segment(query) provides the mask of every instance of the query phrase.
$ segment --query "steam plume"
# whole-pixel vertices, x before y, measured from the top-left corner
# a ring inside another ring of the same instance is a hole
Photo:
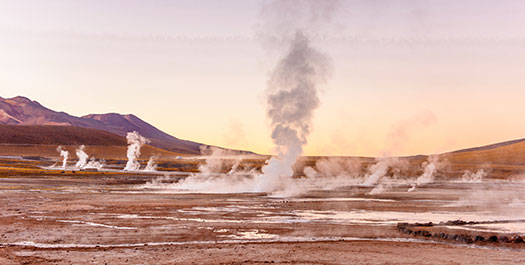
[[[237,173],[240,164],[244,158],[244,156],[240,155],[236,152],[225,149],[209,146],[200,146],[201,154],[205,156],[205,163],[198,166],[200,172],[207,175],[228,172],[228,174],[232,174]]]
[[[431,111],[426,109],[416,113],[410,117],[406,119],[401,120],[391,125],[390,130],[387,135],[387,147],[382,152],[384,156],[390,156],[394,152],[398,152],[402,151],[403,144],[409,141],[409,136],[417,129],[421,129],[435,123],[437,119],[436,115]]]
[[[78,161],[75,166],[77,168],[81,169],[85,167],[87,163],[89,156],[85,153],[84,148],[85,150],[85,145],[81,145],[76,151],[76,154],[79,160]]]
[[[153,155],[155,156],[151,156],[145,168],[144,167],[144,171],[156,171],[157,169],[157,161],[159,157],[158,155]]]
[[[267,96],[267,115],[271,123],[272,132],[271,136],[278,155],[268,160],[262,170],[263,174],[257,177],[256,191],[271,192],[279,189],[289,181],[293,174],[292,167],[303,151],[303,147],[307,142],[307,138],[311,130],[311,124],[314,110],[318,107],[320,102],[318,96],[319,84],[325,82],[326,78],[330,72],[330,61],[327,57],[312,46],[310,39],[305,36],[306,30],[313,19],[319,19],[317,11],[321,10],[326,11],[326,4],[333,1],[274,1],[275,8],[280,8],[281,2],[284,7],[291,8],[290,4],[304,5],[296,9],[306,9],[308,18],[299,17],[297,21],[310,21],[303,25],[293,25],[287,33],[293,32],[288,44],[288,49],[285,55],[280,59],[272,73],[268,83]]]
[[[128,161],[124,170],[129,171],[135,171],[140,169],[140,164],[137,160],[141,153],[140,150],[143,145],[150,142],[149,140],[142,136],[138,133],[138,132],[134,131],[132,132],[128,132],[126,137],[127,139],[128,144],[127,155]]]
[[[478,183],[482,182],[483,178],[484,178],[489,174],[482,169],[479,169],[474,173],[468,170],[465,171],[461,179],[461,181],[466,182],[476,182]]]
[[[387,159],[382,159],[377,162],[377,163],[372,165],[369,169],[369,173],[366,177],[363,183],[363,184],[368,186],[373,185],[375,185],[381,178],[387,174],[388,170],[390,167],[389,160]]]
[[[275,192],[299,183],[291,178],[294,174],[293,167],[298,157],[302,154],[304,146],[310,133],[314,110],[318,107],[320,102],[318,95],[319,85],[325,82],[331,70],[331,63],[327,57],[312,46],[309,36],[313,36],[330,18],[337,5],[338,1],[328,0],[324,1],[310,0],[280,0],[268,2],[263,8],[264,21],[259,33],[265,43],[270,47],[286,51],[281,56],[272,72],[268,81],[266,93],[267,113],[271,128],[271,137],[275,147],[276,156],[268,159],[262,169],[262,173],[256,174],[252,171],[241,173],[238,168],[240,161],[234,160],[229,173],[214,174],[210,172],[222,172],[224,161],[213,158],[207,158],[205,166],[199,167],[201,173],[192,176],[178,183],[176,187],[180,189],[206,191],[213,190],[219,192]]]
[[[424,171],[422,175],[418,177],[416,181],[408,191],[409,192],[414,191],[417,187],[433,182],[436,172],[442,167],[443,167],[445,162],[441,161],[439,156],[435,155],[428,157],[427,161],[423,162],[422,166],[424,169]]]
[[[92,157],[88,163],[86,164],[84,168],[87,169],[95,169],[99,170],[103,168],[105,164],[105,160],[101,159],[100,161],[98,161],[94,158],[96,157]]]
[[[62,168],[65,169],[67,165],[68,155],[69,157],[69,152],[65,150],[62,149],[62,146],[58,146],[56,150],[60,153],[60,155],[63,159]]]

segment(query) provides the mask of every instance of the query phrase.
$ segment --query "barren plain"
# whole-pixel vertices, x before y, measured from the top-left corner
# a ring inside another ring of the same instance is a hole
[[[292,198],[283,198],[260,193],[216,194],[186,193],[170,189],[165,184],[173,183],[191,174],[183,170],[140,173],[113,171],[66,171],[42,169],[46,162],[15,158],[2,158],[0,170],[0,264],[301,264],[519,264],[525,261],[525,243],[519,239],[525,234],[525,217],[521,211],[525,199],[522,180],[504,181],[496,179],[479,182],[437,181],[408,193],[409,184],[396,184],[380,194],[370,195],[371,187],[359,185],[345,185],[329,190],[312,191]]]

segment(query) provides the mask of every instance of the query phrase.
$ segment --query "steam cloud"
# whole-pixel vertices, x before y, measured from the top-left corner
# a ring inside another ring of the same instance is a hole
[[[155,156],[151,156],[145,168],[144,167],[144,171],[150,171],[152,172],[157,170],[157,161],[159,157],[158,155],[153,155]]]
[[[81,145],[76,151],[76,155],[79,159],[75,165],[76,169],[95,169],[99,170],[103,168],[105,163],[105,161],[104,160],[98,161],[93,157],[89,158],[89,156],[85,151],[86,146],[85,145]]]
[[[126,137],[127,139],[128,144],[127,155],[128,160],[124,170],[129,171],[135,171],[140,169],[140,163],[138,162],[138,158],[141,154],[140,150],[143,145],[149,143],[150,141],[135,131],[131,132],[128,132]]]
[[[483,169],[479,169],[474,173],[468,170],[465,171],[461,179],[461,181],[466,182],[471,182],[478,183],[482,182],[483,178],[484,178],[489,174]]]
[[[298,4],[295,8],[307,10],[306,14],[300,14],[304,17],[298,17],[298,21],[310,21],[302,25],[290,24],[287,32],[294,34],[289,40],[287,53],[280,59],[272,73],[268,83],[267,96],[267,115],[271,123],[272,132],[271,136],[278,156],[270,158],[262,169],[263,174],[256,177],[256,191],[265,192],[272,192],[280,189],[289,182],[294,173],[292,167],[303,151],[303,147],[307,142],[307,138],[311,130],[311,123],[314,111],[319,105],[318,90],[321,83],[325,82],[330,70],[330,61],[327,57],[312,46],[311,41],[305,34],[310,28],[308,24],[315,20],[321,20],[318,12],[330,10],[327,5],[332,6],[334,1],[273,1],[273,7],[280,11],[284,8],[292,8],[290,4]],[[325,14],[324,19],[331,17]]]
[[[85,145],[81,145],[76,151],[76,154],[79,160],[78,161],[75,165],[75,167],[81,169],[85,167],[87,165],[89,157],[85,152],[84,149],[85,149]]]
[[[101,159],[103,160],[97,161],[93,156],[89,161],[84,167],[86,169],[91,169],[91,168],[99,170],[103,168],[105,164],[105,160]]]
[[[300,181],[292,179],[294,173],[293,166],[303,151],[304,146],[310,133],[313,113],[320,103],[318,96],[319,86],[326,81],[331,69],[331,63],[328,57],[313,47],[310,36],[314,36],[331,18],[333,13],[337,6],[338,1],[295,0],[271,1],[263,6],[262,14],[264,21],[259,31],[262,42],[285,53],[281,55],[275,67],[271,72],[266,92],[267,114],[271,128],[271,137],[275,147],[276,156],[267,160],[262,168],[262,174],[252,170],[248,172],[237,169],[242,159],[228,160],[227,167],[231,167],[227,173],[223,172],[226,160],[222,159],[223,154],[215,154],[206,158],[206,164],[199,166],[200,173],[193,175],[177,183],[176,188],[186,190],[197,190],[205,192],[265,192],[272,193],[293,187],[298,187],[308,181]]]
[[[244,156],[238,154],[237,152],[225,149],[215,147],[207,146],[200,146],[201,154],[205,155],[205,163],[200,165],[199,166],[199,171],[206,175],[228,171],[228,174],[232,174],[236,172],[238,168],[244,157]]]
[[[69,152],[65,150],[63,150],[62,146],[58,146],[56,150],[60,153],[60,157],[64,158],[63,159],[62,166],[63,169],[65,169],[67,165],[67,161],[69,156]]]
[[[422,164],[424,170],[423,174],[416,179],[416,181],[408,191],[409,192],[414,191],[417,187],[433,182],[435,177],[436,172],[443,167],[447,163],[443,161],[441,161],[439,156],[435,155],[433,156],[429,156],[427,160],[427,161]]]

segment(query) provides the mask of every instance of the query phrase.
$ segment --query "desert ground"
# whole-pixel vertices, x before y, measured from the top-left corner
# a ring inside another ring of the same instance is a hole
[[[260,193],[214,194],[183,192],[171,189],[170,185],[186,177],[194,171],[196,161],[162,163],[170,167],[160,168],[158,172],[86,171],[47,169],[53,160],[4,156],[0,161],[0,264],[309,264],[520,264],[525,262],[525,245],[521,237],[525,235],[524,192],[522,179],[507,180],[489,179],[479,182],[446,181],[439,180],[409,192],[410,184],[392,184],[382,193],[370,195],[371,187],[352,184],[339,186],[329,190],[315,190],[293,197],[281,197]],[[115,169],[126,161],[109,161]]]

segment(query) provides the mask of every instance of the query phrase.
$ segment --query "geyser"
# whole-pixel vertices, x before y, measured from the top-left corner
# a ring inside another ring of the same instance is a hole
[[[206,165],[199,168],[202,173],[193,175],[179,182],[175,187],[179,189],[206,192],[212,190],[218,192],[261,192],[276,193],[288,189],[297,184],[292,178],[294,174],[293,167],[298,157],[302,154],[304,146],[311,131],[311,126],[314,110],[318,108],[320,101],[318,95],[319,86],[326,81],[331,69],[331,62],[327,56],[316,49],[312,44],[312,38],[308,37],[316,34],[325,22],[331,18],[332,12],[337,8],[336,1],[301,0],[303,1],[270,1],[263,9],[263,13],[265,25],[262,25],[260,38],[269,42],[270,46],[277,47],[284,52],[280,57],[270,75],[267,85],[266,95],[267,113],[271,128],[271,137],[274,144],[276,155],[266,161],[261,173],[256,174],[252,171],[246,172],[238,172],[239,163],[233,164],[230,171],[224,174],[209,171],[222,163],[210,158],[206,160]]]
[[[81,169],[85,168],[88,162],[89,157],[84,150],[85,149],[85,145],[81,145],[76,151],[76,154],[79,160],[78,161],[75,165],[75,167]]]
[[[138,132],[134,131],[132,132],[128,132],[126,137],[127,139],[128,144],[127,155],[128,160],[124,170],[129,171],[135,171],[140,169],[140,164],[138,161],[138,157],[140,156],[141,152],[140,150],[143,145],[150,142],[149,140],[142,136],[138,133]]]
[[[271,135],[277,155],[268,160],[262,170],[263,174],[256,177],[256,191],[265,192],[271,192],[282,189],[291,179],[293,172],[292,167],[303,151],[303,147],[306,143],[311,130],[311,125],[314,111],[319,105],[318,91],[319,85],[325,81],[330,71],[330,61],[328,57],[314,48],[305,33],[313,27],[309,22],[302,25],[290,25],[288,32],[294,32],[292,36],[284,36],[289,39],[287,51],[277,64],[272,72],[268,82],[267,95],[267,116],[271,123],[272,134]],[[326,11],[325,5],[331,1],[324,2],[320,1],[298,1],[297,4],[305,4],[304,8],[308,10],[307,17],[297,17],[298,21],[310,21],[309,18],[320,18],[317,13],[321,10]],[[279,1],[273,3],[277,9],[281,6]]]
[[[144,167],[144,171],[150,171],[152,172],[157,170],[157,161],[159,157],[158,155],[153,155],[155,156],[151,156],[145,168]]]
[[[292,167],[303,151],[303,147],[307,142],[314,110],[319,106],[318,90],[318,83],[323,80],[327,73],[329,61],[326,57],[311,46],[309,39],[305,37],[301,31],[297,32],[285,57],[280,60],[273,72],[269,82],[267,102],[268,106],[267,114],[271,122],[272,130],[272,139],[276,147],[277,155],[268,160],[262,170],[263,174],[258,178],[257,191],[270,192],[280,188],[293,174]]]
[[[437,155],[433,155],[428,157],[427,161],[423,162],[422,166],[423,168],[423,174],[417,178],[415,183],[413,184],[411,188],[408,189],[408,193],[414,191],[417,187],[433,182],[436,172],[446,164],[446,162],[440,160],[440,157]]]
[[[56,150],[60,153],[60,157],[64,158],[63,159],[62,166],[63,169],[65,169],[67,165],[68,155],[69,157],[69,152],[65,150],[62,149],[62,146],[58,146]]]
[[[83,168],[86,169],[95,169],[100,170],[104,167],[105,163],[105,161],[106,160],[102,159],[99,161],[96,160],[95,157],[92,157],[89,161]]]

